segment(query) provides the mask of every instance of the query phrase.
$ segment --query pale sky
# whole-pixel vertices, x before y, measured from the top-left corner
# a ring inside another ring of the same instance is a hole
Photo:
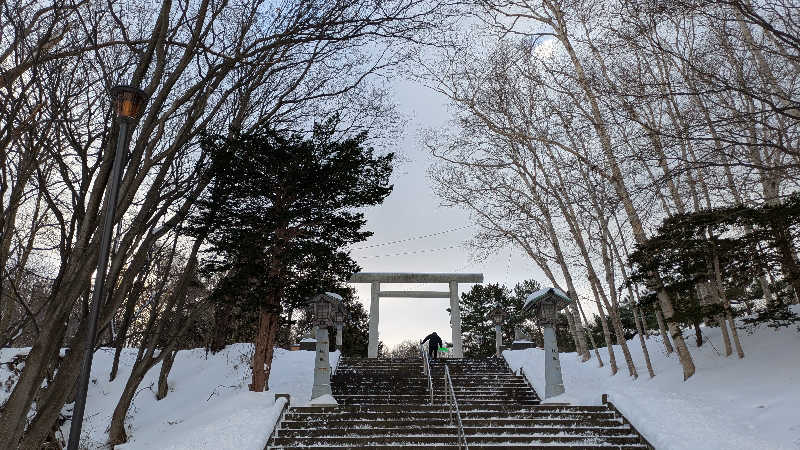
[[[426,173],[433,159],[419,143],[419,132],[427,127],[445,127],[450,119],[445,97],[425,87],[410,81],[400,80],[395,83],[395,98],[400,110],[409,120],[401,145],[395,150],[406,160],[395,169],[394,190],[384,203],[367,211],[367,228],[375,234],[367,241],[355,246],[352,255],[365,272],[438,272],[483,273],[485,283],[497,282],[509,285],[530,278],[546,281],[540,271],[518,252],[507,249],[483,262],[473,262],[466,246],[460,245],[471,237],[475,230],[466,211],[441,207]],[[421,339],[432,331],[437,331],[447,342],[452,341],[448,315],[449,299],[381,299],[379,337],[390,348],[409,338]],[[395,285],[383,285],[382,290],[447,290],[447,285]],[[367,283],[356,286],[359,300],[369,309],[370,288]],[[456,229],[461,229],[431,237],[387,245],[380,244]],[[471,285],[459,285],[462,292],[469,289]],[[425,250],[455,247],[437,251]]]

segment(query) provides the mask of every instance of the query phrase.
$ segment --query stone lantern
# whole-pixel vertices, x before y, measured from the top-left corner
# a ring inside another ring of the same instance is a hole
[[[344,309],[342,304],[340,303],[339,307],[334,314],[334,321],[336,328],[337,333],[336,338],[336,350],[340,351],[343,344],[343,327],[346,317],[346,313]]]
[[[532,312],[539,325],[543,328],[543,334],[545,357],[545,378],[546,382],[545,393],[545,398],[556,396],[565,392],[560,364],[555,331],[558,312],[574,301],[567,294],[556,287],[538,290],[527,297],[523,310],[528,313]]]
[[[330,378],[331,370],[329,358],[329,353],[330,347],[329,340],[328,327],[332,326],[335,319],[335,311],[337,311],[341,302],[341,297],[335,294],[327,293],[317,295],[308,302],[313,316],[313,324],[315,328],[316,336],[316,351],[315,360],[314,383],[311,396],[312,402],[316,399],[323,396],[328,395],[332,397],[332,392],[330,384]]]
[[[501,353],[502,343],[502,333],[501,326],[505,318],[505,313],[502,308],[498,306],[493,309],[491,313],[492,322],[495,326],[496,338],[496,357],[500,357]]]

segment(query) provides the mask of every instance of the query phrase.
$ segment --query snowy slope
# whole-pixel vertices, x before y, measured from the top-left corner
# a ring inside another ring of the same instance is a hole
[[[609,394],[609,398],[658,450],[736,449],[757,450],[800,449],[800,334],[792,327],[777,331],[761,326],[752,335],[739,331],[745,357],[742,361],[735,356],[723,357],[720,328],[703,328],[704,336],[711,339],[700,348],[695,347],[694,336],[684,332],[697,369],[696,374],[684,383],[677,355],[666,356],[660,337],[652,336],[646,342],[657,377],[649,379],[638,336],[627,342],[640,376],[637,381],[629,377],[621,348],[614,345],[619,372],[612,378],[608,366],[608,352],[601,348],[601,355],[606,366],[600,369],[592,351],[592,360],[582,364],[575,353],[561,353],[560,357],[566,393],[546,401],[580,404],[600,404],[603,392]],[[538,348],[503,352],[513,371],[522,367],[537,392],[544,393],[544,352]]]
[[[314,352],[275,350],[268,392],[256,393],[248,391],[252,344],[235,344],[216,354],[207,354],[203,349],[185,350],[178,353],[169,378],[170,392],[164,400],[157,401],[155,397],[160,364],[151,369],[142,384],[128,413],[127,428],[129,443],[115,447],[121,450],[160,449],[263,450],[284,400],[275,401],[274,393],[290,393],[292,404],[304,404],[309,401],[313,382]],[[122,355],[118,378],[110,384],[108,378],[113,357],[113,349],[103,348],[95,354],[81,443],[90,449],[106,448],[107,430],[114,407],[121,393],[136,355],[136,349],[125,349]],[[9,357],[30,349],[2,349],[0,353],[0,361],[6,361]],[[5,381],[10,374],[0,365],[0,380]],[[61,429],[65,440],[68,436],[70,422],[66,422]],[[338,356],[338,352],[331,354],[331,364],[335,366]],[[0,403],[8,394],[5,389],[0,389]],[[65,412],[72,410],[69,404]]]

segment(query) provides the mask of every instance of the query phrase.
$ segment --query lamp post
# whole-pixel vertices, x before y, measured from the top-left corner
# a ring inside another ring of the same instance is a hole
[[[560,364],[555,331],[558,311],[564,308],[573,301],[567,294],[557,288],[547,288],[535,292],[529,295],[523,308],[527,312],[533,311],[538,323],[543,329],[543,336],[545,355],[545,399],[565,392]]]
[[[491,314],[492,320],[495,326],[496,340],[496,357],[501,357],[502,337],[502,333],[501,326],[505,318],[505,314],[503,310],[499,307],[495,307]]]
[[[119,129],[109,185],[106,195],[105,202],[106,209],[100,244],[93,292],[87,327],[87,333],[84,357],[78,382],[67,450],[77,450],[79,444],[85,407],[94,349],[100,305],[105,295],[105,278],[109,258],[111,237],[120,182],[126,150],[127,135],[142,112],[147,101],[147,94],[140,89],[129,86],[115,86],[111,91]]]

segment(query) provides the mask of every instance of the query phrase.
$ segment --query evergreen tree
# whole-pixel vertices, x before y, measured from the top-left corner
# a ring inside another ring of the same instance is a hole
[[[675,215],[665,219],[655,235],[636,249],[629,261],[633,267],[632,282],[645,282],[652,271],[660,274],[667,290],[676,298],[674,320],[694,327],[699,338],[701,320],[711,324],[724,312],[735,315],[736,311],[727,309],[727,302],[710,302],[702,299],[697,287],[707,285],[723,294],[726,300],[734,304],[743,304],[748,311],[752,311],[751,304],[754,299],[763,297],[763,290],[756,280],[765,273],[780,272],[784,277],[770,286],[775,297],[769,299],[766,308],[748,322],[768,321],[774,324],[786,324],[792,321],[787,305],[795,301],[795,293],[800,286],[800,269],[795,259],[794,241],[795,229],[800,220],[800,193],[790,195],[782,204],[755,207],[741,205],[732,207],[708,209],[692,213]],[[643,303],[652,303],[654,295],[650,293],[642,298]]]
[[[503,344],[509,346],[513,341],[515,327],[522,327],[527,333],[532,334],[535,329],[525,322],[530,318],[522,310],[527,295],[539,289],[539,283],[533,280],[527,280],[518,284],[511,290],[499,284],[474,285],[470,291],[461,294],[460,306],[461,310],[462,332],[465,357],[488,357],[495,354],[495,328],[492,321],[491,312],[497,305],[505,311],[505,319],[502,326]]]
[[[336,133],[338,118],[315,125],[310,137],[299,134],[286,135],[266,128],[229,138],[222,136],[206,136],[202,143],[212,156],[212,186],[192,224],[192,233],[207,235],[210,246],[204,268],[206,272],[224,274],[214,293],[214,300],[224,304],[235,304],[246,310],[257,311],[258,318],[251,390],[260,391],[266,389],[282,307],[301,305],[308,297],[348,279],[359,268],[345,249],[347,245],[365,240],[371,233],[364,230],[365,217],[354,209],[380,203],[391,191],[389,180],[394,155],[376,156],[374,149],[365,145],[367,135],[363,134],[339,140]]]

